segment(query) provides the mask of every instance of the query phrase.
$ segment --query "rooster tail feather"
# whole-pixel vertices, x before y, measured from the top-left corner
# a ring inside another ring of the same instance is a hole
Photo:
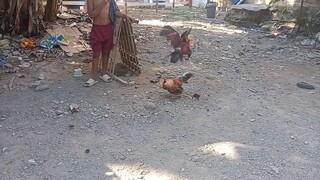
[[[181,38],[185,40],[188,40],[188,36],[189,36],[192,29],[193,28],[190,28],[181,34]]]
[[[171,26],[165,25],[167,26],[164,26],[162,30],[160,32],[160,36],[168,36],[169,34],[177,32],[178,31],[174,30]]]

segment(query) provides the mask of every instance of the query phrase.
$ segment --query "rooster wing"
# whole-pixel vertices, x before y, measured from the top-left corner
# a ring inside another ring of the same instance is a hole
[[[178,47],[179,47],[180,41],[181,43],[181,38],[178,32],[170,26],[164,26],[162,30],[160,32],[160,36],[166,36],[168,41],[171,41],[171,45],[172,45],[174,49]]]

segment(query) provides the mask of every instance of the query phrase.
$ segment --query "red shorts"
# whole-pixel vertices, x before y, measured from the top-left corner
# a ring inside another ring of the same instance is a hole
[[[92,27],[90,35],[90,44],[92,48],[93,53],[99,53],[102,51],[109,51],[112,49],[113,45],[113,28],[111,23],[110,23],[106,25],[95,25],[95,23]]]

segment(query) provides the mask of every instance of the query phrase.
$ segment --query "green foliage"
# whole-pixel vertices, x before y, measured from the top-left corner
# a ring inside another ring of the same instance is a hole
[[[307,13],[300,19],[300,23],[301,27],[303,27],[306,32],[310,36],[314,36],[315,32],[316,33],[317,29],[320,25],[320,12],[315,11],[313,10],[309,10],[311,11],[307,11]]]

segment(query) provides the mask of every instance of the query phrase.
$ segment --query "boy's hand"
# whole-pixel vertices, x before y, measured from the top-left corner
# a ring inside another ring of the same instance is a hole
[[[132,24],[133,23],[139,23],[139,21],[127,15],[125,16],[127,17],[125,17],[127,21],[128,21]]]

